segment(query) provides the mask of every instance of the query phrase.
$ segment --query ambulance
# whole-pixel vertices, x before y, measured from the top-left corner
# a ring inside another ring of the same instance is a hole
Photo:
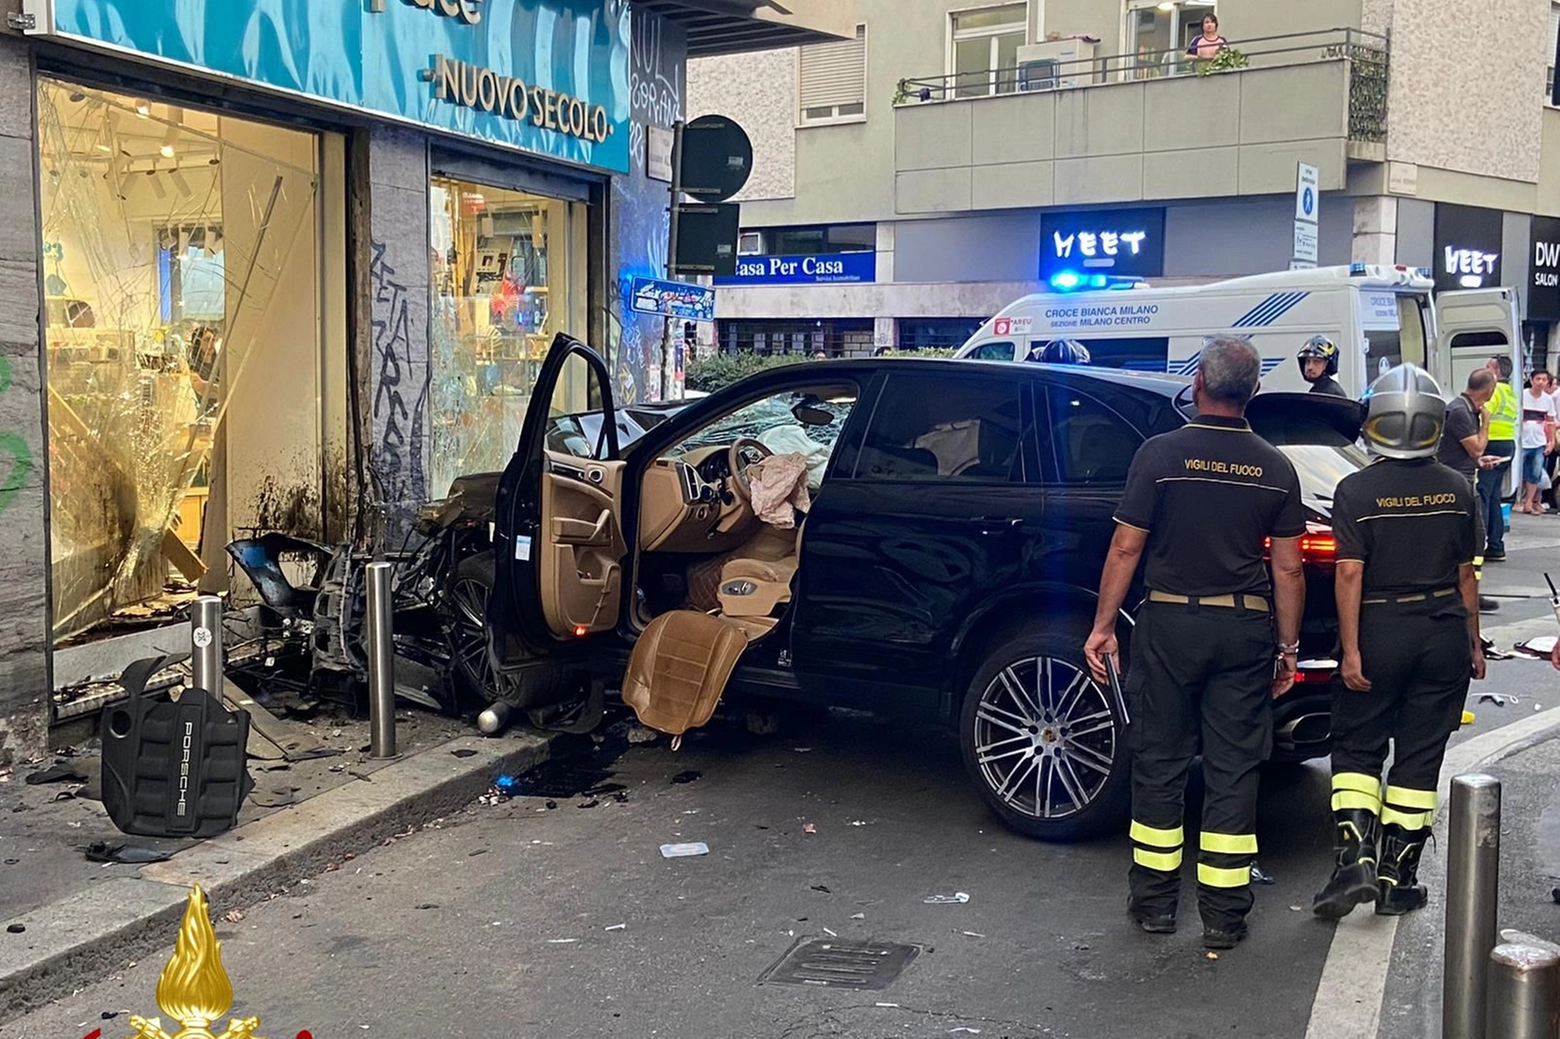
[[[1378,374],[1405,360],[1427,368],[1450,397],[1462,389],[1469,373],[1499,353],[1513,358],[1514,388],[1520,392],[1521,344],[1515,289],[1472,288],[1434,293],[1428,269],[1359,264],[1269,273],[1192,286],[1155,287],[1145,281],[1094,275],[1066,275],[1051,279],[1055,291],[1024,296],[983,324],[955,355],[963,359],[1024,361],[1058,339],[1085,345],[1093,365],[1187,375],[1195,371],[1205,339],[1219,334],[1247,338],[1263,357],[1263,390],[1307,391],[1296,356],[1304,342],[1316,334],[1328,336],[1341,350],[1336,380],[1356,399]]]

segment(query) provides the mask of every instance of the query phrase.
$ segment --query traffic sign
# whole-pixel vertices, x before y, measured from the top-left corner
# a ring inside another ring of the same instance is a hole
[[[1297,163],[1297,177],[1295,219],[1313,224],[1318,223],[1319,207],[1319,171],[1316,166],[1303,163]]]
[[[1316,224],[1299,219],[1294,222],[1293,255],[1294,260],[1314,265],[1318,262],[1318,229]]]

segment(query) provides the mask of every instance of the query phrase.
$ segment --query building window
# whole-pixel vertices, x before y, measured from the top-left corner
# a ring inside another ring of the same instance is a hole
[[[325,138],[294,129],[40,77],[37,84],[47,398],[47,460],[0,446],[14,482],[48,464],[54,639],[63,642],[119,620],[140,623],[192,591],[194,586],[225,589],[222,546],[258,528],[317,538],[325,535],[319,490],[325,481],[321,442],[322,361],[331,327],[320,304],[321,270],[340,270],[324,252],[319,184]],[[328,343],[345,357],[343,339]]]
[[[949,66],[954,82],[954,96],[962,98],[1015,92],[1018,82],[1018,49],[1027,41],[1027,3],[1011,3],[993,7],[954,12],[950,16]]]
[[[442,496],[458,474],[502,470],[518,440],[540,365],[556,332],[585,328],[585,207],[579,203],[436,176],[431,183],[432,286],[429,492]]]
[[[1560,49],[1560,2],[1551,2],[1548,47],[1546,52],[1547,72],[1545,98],[1553,104],[1556,68],[1554,63],[1558,49]]]
[[[868,319],[794,320],[723,320],[717,323],[717,337],[723,354],[750,353],[766,356],[793,355],[808,357],[821,353],[828,357],[867,356],[872,352],[874,321]]]
[[[761,232],[743,232],[744,237],[750,233],[762,235],[762,246],[754,252],[765,255],[816,255],[875,250],[876,241],[876,224],[871,224],[778,228],[765,229]]]
[[[984,321],[979,318],[938,318],[910,319],[900,318],[898,322],[898,346],[900,350],[947,350],[962,346],[979,328]],[[1005,359],[1011,360],[1011,346]]]
[[[1153,78],[1193,71],[1193,64],[1187,53],[1194,40],[1201,35],[1203,17],[1216,13],[1216,4],[1211,0],[1177,0],[1173,2],[1158,0],[1127,0],[1127,38],[1129,53],[1133,55],[1130,72],[1132,78]]]
[[[865,115],[866,26],[858,26],[854,39],[807,45],[800,48],[800,87],[799,92],[801,123],[813,123],[860,119]]]

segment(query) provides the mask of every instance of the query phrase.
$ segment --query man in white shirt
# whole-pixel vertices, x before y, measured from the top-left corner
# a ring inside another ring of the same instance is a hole
[[[1549,372],[1537,371],[1531,375],[1529,387],[1520,396],[1521,417],[1520,444],[1522,451],[1522,496],[1515,511],[1541,515],[1543,509],[1538,498],[1549,482],[1544,460],[1550,451],[1554,425],[1557,419],[1556,402]]]

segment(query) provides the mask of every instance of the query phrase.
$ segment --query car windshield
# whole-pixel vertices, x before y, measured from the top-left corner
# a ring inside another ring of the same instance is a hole
[[[810,393],[793,393],[764,398],[714,422],[678,445],[669,454],[675,457],[703,447],[730,445],[739,438],[746,437],[769,443],[769,434],[784,427],[794,427],[815,443],[832,448],[854,403],[854,395],[842,399],[833,395],[826,397]],[[833,416],[833,422],[816,425],[800,422],[793,409],[803,404],[823,410]]]
[[[1331,501],[1338,483],[1345,477],[1369,464],[1369,458],[1360,448],[1350,442],[1329,444],[1284,444],[1279,448],[1295,467],[1304,495]]]

